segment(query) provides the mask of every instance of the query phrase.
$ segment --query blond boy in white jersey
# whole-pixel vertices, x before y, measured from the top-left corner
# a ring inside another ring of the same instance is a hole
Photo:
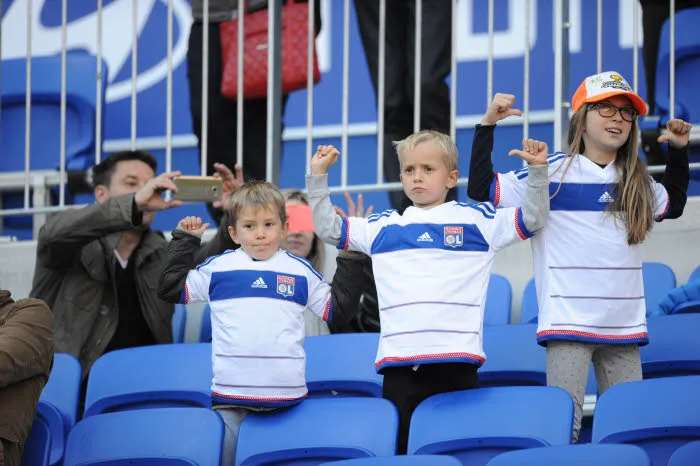
[[[401,216],[394,210],[375,214],[366,219],[356,217],[342,218],[335,213],[329,199],[327,169],[338,160],[339,152],[332,146],[320,146],[313,158],[307,183],[315,230],[323,240],[342,249],[358,251],[371,255],[380,309],[381,335],[375,366],[384,376],[383,395],[397,406],[400,418],[398,452],[406,453],[410,416],[421,401],[435,394],[478,387],[477,369],[485,360],[482,343],[484,301],[494,254],[501,248],[530,237],[544,226],[548,212],[546,144],[532,140],[524,141],[524,151],[510,151],[528,162],[531,176],[526,200],[522,208],[496,209],[489,203],[471,205],[445,200],[449,190],[455,187],[458,177],[456,147],[449,136],[433,131],[421,131],[396,144],[401,168],[400,176],[404,191],[413,203]]]

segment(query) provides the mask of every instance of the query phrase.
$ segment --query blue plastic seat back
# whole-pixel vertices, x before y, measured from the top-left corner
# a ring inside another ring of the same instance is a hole
[[[454,457],[445,455],[402,455],[390,457],[380,457],[362,458],[347,460],[325,463],[322,465],[329,466],[333,465],[342,466],[461,466],[462,464],[459,460]]]
[[[49,425],[40,416],[36,416],[33,423],[28,437],[25,443],[24,449],[21,461],[21,466],[48,466],[55,463],[50,463],[52,435]]]
[[[374,363],[377,351],[379,337],[379,333],[360,333],[356,334],[340,334],[306,337],[304,344],[306,355],[306,377],[309,396],[362,396],[381,397],[383,377],[376,372]]]
[[[387,400],[379,398],[362,398],[343,397],[333,398],[308,399],[293,407],[268,413],[250,414],[242,422],[239,435],[236,462],[236,466],[245,466],[267,464],[317,465],[328,461],[377,456],[390,456],[395,455],[398,431],[398,414],[393,404]]]
[[[425,400],[416,408],[411,421],[408,448],[408,454],[446,454],[458,457],[465,465],[484,465],[497,455],[507,451],[553,445],[570,445],[573,420],[573,401],[568,393],[557,387],[496,387],[439,394]]]
[[[529,280],[524,289],[521,307],[521,316],[520,323],[538,323],[538,301],[535,282],[534,278]]]
[[[185,339],[185,335],[187,320],[187,309],[186,305],[182,304],[176,304],[172,319],[173,343],[183,343]]]
[[[696,441],[688,443],[677,449],[670,458],[667,466],[692,466],[698,464],[698,459],[700,459],[700,441]]]
[[[597,401],[594,416],[592,443],[624,443],[638,445],[644,449],[654,464],[667,464],[670,457],[680,446],[695,440],[700,440],[700,399],[697,394],[700,393],[700,376],[689,376],[685,377],[672,377],[624,383],[613,386],[601,395]]]
[[[662,311],[660,311],[659,304],[670,290],[676,287],[676,277],[674,271],[666,264],[655,262],[643,262],[642,269],[644,285],[644,292],[647,312],[647,316],[661,315]]]
[[[643,374],[645,379],[689,375],[700,375],[700,345],[698,341],[697,329],[700,328],[700,314],[683,314],[647,318],[647,325],[650,344],[640,347]]]
[[[206,304],[202,312],[201,321],[200,334],[199,341],[203,343],[211,342],[212,338],[211,312],[209,304]]]
[[[43,418],[50,430],[52,439],[51,446],[51,464],[56,464],[60,462],[63,456],[65,445],[65,441],[71,428],[75,425],[78,414],[81,385],[82,371],[80,363],[74,356],[63,353],[57,353],[54,357],[53,367],[48,381],[41,394],[37,411],[39,416]]]
[[[483,341],[486,360],[479,370],[479,381],[480,387],[514,386],[523,385],[546,386],[546,369],[545,348],[537,343],[536,332],[537,324],[522,324],[520,325],[505,325],[485,327]]]
[[[697,77],[700,72],[700,37],[697,33],[697,25],[700,20],[700,7],[684,9],[676,12],[675,17],[675,85],[676,117],[692,122],[700,122],[700,91],[697,87]],[[667,19],[662,28],[659,44],[659,52],[656,71],[656,83],[655,96],[657,111],[665,121],[669,116],[668,112],[670,108],[670,84],[669,80],[670,56],[670,19]]]
[[[67,53],[66,60],[66,161],[83,160],[72,169],[84,169],[93,163],[94,156],[96,124],[103,124],[94,120],[97,94],[97,60],[95,56],[80,51]],[[60,131],[61,55],[32,57],[31,110],[31,169],[57,169],[60,164]],[[0,143],[0,172],[24,171],[26,113],[25,109],[26,95],[26,59],[2,60],[2,139]],[[101,85],[104,92],[106,88],[107,66],[104,61]]]
[[[157,345],[112,351],[99,358],[91,369],[88,380],[84,417],[109,412],[148,408],[159,408],[173,406],[187,406],[210,407],[212,378],[211,345],[200,343]]]
[[[563,465],[570,466],[651,466],[649,458],[642,448],[632,445],[589,444],[585,445],[577,445],[557,446],[520,450],[501,454],[488,463],[488,466],[559,466]]]
[[[510,323],[510,318],[512,302],[512,288],[508,279],[503,276],[496,274],[491,274],[489,281],[485,303],[484,324],[489,326],[506,324]]]
[[[221,455],[224,427],[221,417],[211,409],[201,408],[165,408],[111,413],[88,417],[78,422],[71,432],[67,444],[64,465],[69,466],[105,465],[116,466],[134,464],[150,466],[162,465],[179,466],[220,465]]]

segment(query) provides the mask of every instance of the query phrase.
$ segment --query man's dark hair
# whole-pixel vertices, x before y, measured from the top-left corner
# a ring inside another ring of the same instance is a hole
[[[124,151],[115,153],[104,160],[93,168],[92,173],[92,180],[93,188],[99,185],[109,186],[116,167],[119,162],[126,161],[137,160],[145,163],[151,167],[155,173],[157,169],[157,160],[151,153],[144,151],[136,150],[138,151]]]

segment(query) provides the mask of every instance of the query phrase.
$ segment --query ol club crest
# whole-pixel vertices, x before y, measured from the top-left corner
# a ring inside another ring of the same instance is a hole
[[[446,226],[444,229],[444,244],[449,247],[455,248],[459,247],[463,245],[463,227],[450,226]]]
[[[277,275],[277,282],[276,289],[277,293],[281,295],[286,297],[290,297],[294,295],[295,285],[295,279],[296,278],[282,275]]]

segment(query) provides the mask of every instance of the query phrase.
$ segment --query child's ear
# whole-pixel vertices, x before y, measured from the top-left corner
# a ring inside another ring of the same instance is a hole
[[[458,170],[453,170],[449,172],[448,177],[447,184],[447,188],[450,189],[456,186],[458,178],[459,178],[459,174]]]
[[[235,243],[239,245],[241,244],[238,238],[238,236],[235,230],[236,229],[231,226],[228,226],[228,232],[230,237],[234,242]]]
[[[281,240],[285,240],[289,232],[289,221],[285,221],[287,222],[284,222],[281,234]]]

